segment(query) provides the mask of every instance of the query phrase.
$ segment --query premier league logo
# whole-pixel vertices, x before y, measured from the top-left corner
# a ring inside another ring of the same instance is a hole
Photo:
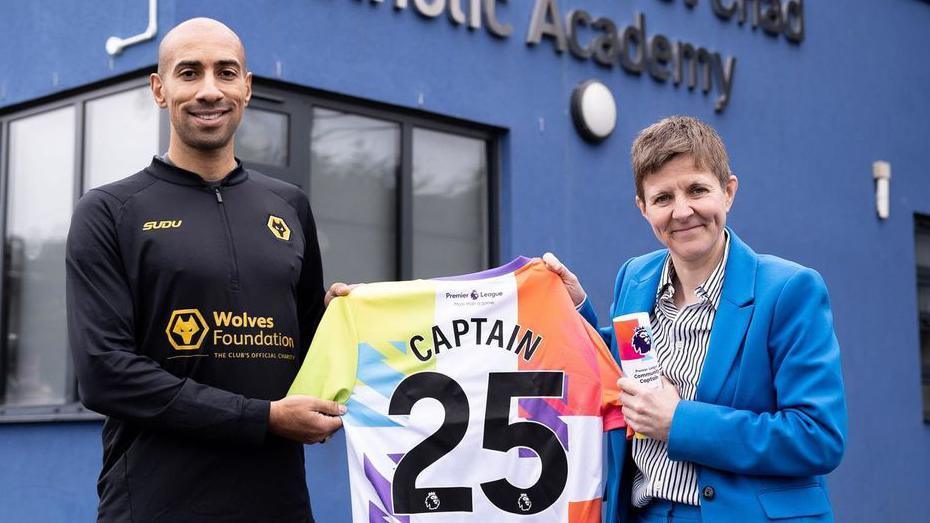
[[[635,328],[631,341],[633,350],[639,355],[644,356],[651,350],[651,342],[647,331],[644,327],[640,326]]]
[[[526,493],[521,493],[518,499],[517,503],[520,510],[524,512],[528,512],[532,507],[532,503],[530,499]]]
[[[470,294],[470,298],[473,300],[477,300],[479,297],[479,293],[476,291],[478,290],[472,290]]]
[[[437,510],[440,505],[440,501],[438,497],[434,491],[430,491],[426,497],[425,504],[428,510],[433,511]]]

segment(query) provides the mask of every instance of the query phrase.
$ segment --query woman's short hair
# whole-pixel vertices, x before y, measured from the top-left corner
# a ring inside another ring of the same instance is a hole
[[[643,181],[646,176],[659,170],[666,164],[681,154],[690,155],[698,169],[710,171],[717,177],[721,187],[725,187],[731,173],[728,162],[728,156],[724,145],[718,133],[709,125],[693,117],[681,116],[670,116],[642,130],[634,141],[631,149],[632,165],[637,197],[644,199]]]

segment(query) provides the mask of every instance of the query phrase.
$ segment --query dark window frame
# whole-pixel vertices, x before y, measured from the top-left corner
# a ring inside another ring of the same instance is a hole
[[[400,149],[400,171],[397,175],[397,211],[396,280],[408,280],[413,278],[413,220],[412,216],[413,184],[413,128],[420,128],[453,134],[484,141],[486,145],[487,181],[487,242],[483,263],[487,267],[500,263],[500,241],[501,147],[505,129],[456,118],[445,117],[419,110],[399,107],[349,96],[279,82],[256,77],[253,81],[253,97],[250,105],[260,109],[287,112],[283,107],[290,106],[289,155],[291,159],[284,179],[301,187],[310,195],[309,181],[313,174],[310,170],[310,149],[313,121],[313,108],[317,107],[397,123],[401,128]],[[269,174],[283,168],[246,162],[246,166]]]
[[[926,355],[924,351],[930,351],[930,311],[922,311],[920,302],[921,288],[930,288],[930,266],[921,266],[919,262],[917,239],[918,235],[925,235],[930,236],[930,215],[914,213],[915,267],[916,275],[918,327],[919,341],[918,362],[921,379],[920,387],[922,399],[922,417],[925,424],[930,424],[930,395],[927,391],[930,387],[930,364],[925,364],[924,359],[930,360],[930,355]]]
[[[299,185],[309,196],[310,156],[314,106],[398,123],[401,127],[400,154],[401,161],[397,181],[397,280],[412,279],[413,231],[412,207],[413,191],[413,128],[423,128],[481,140],[486,143],[487,164],[486,197],[487,234],[484,261],[485,268],[500,264],[500,201],[502,190],[502,145],[507,129],[461,119],[296,85],[255,77],[253,81],[253,96],[250,106],[260,109],[289,114],[287,167],[254,164],[246,161],[246,166]],[[5,274],[7,203],[9,179],[9,126],[17,120],[70,106],[75,108],[74,206],[82,195],[84,186],[85,104],[96,99],[148,85],[148,75],[155,71],[155,67],[147,67],[111,79],[0,109],[0,239],[0,350],[0,392],[5,390],[7,346],[7,285]],[[67,357],[68,402],[59,405],[5,406],[0,395],[0,424],[32,422],[61,422],[103,420],[102,415],[84,408],[78,399],[78,388],[70,355],[66,349],[62,357]],[[166,151],[169,143],[170,120],[163,110],[159,117],[158,151]]]

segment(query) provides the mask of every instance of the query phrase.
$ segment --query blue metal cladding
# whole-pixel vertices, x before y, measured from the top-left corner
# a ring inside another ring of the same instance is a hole
[[[104,53],[105,38],[141,33],[146,25],[147,1],[135,0],[0,2],[0,109],[154,64],[158,41],[173,24],[198,15],[222,19],[242,36],[255,75],[503,127],[500,202],[502,259],[554,250],[579,275],[602,315],[606,311],[615,271],[625,259],[659,247],[634,205],[628,149],[638,130],[668,114],[690,114],[710,122],[722,134],[741,185],[728,223],[756,250],[792,259],[820,270],[829,286],[847,385],[850,425],[846,458],[828,480],[838,521],[870,523],[875,521],[924,522],[930,518],[930,427],[922,421],[912,213],[930,213],[930,96],[930,66],[923,56],[930,45],[930,4],[916,0],[804,1],[805,39],[799,44],[715,16],[708,0],[689,8],[684,0],[563,0],[556,2],[563,20],[572,8],[610,19],[622,30],[642,14],[647,38],[658,34],[736,58],[731,97],[724,111],[715,112],[716,84],[710,94],[624,71],[557,51],[550,37],[531,47],[526,42],[536,0],[496,1],[498,19],[514,28],[507,39],[451,22],[446,13],[434,19],[421,16],[413,7],[394,9],[395,0],[160,1],[157,39],[129,48],[115,58]],[[99,424],[0,425],[0,504],[10,521],[90,520],[95,507],[94,485],[100,457]],[[340,438],[324,446],[308,447],[308,475],[319,521],[348,522],[348,511],[330,500],[346,499],[348,480]],[[573,87],[594,77],[610,87],[619,105],[617,130],[600,145],[589,145],[576,134],[568,109]],[[885,222],[876,218],[871,164],[877,159],[892,162],[891,215]],[[587,27],[578,33],[583,43],[593,40],[598,32]]]

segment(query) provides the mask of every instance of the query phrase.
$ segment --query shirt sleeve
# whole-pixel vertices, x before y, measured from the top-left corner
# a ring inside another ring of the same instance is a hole
[[[173,432],[196,438],[259,445],[264,441],[270,405],[268,401],[249,398],[173,375],[152,359],[137,352],[133,312],[134,303],[124,268],[117,235],[116,214],[120,208],[118,200],[98,189],[86,194],[75,208],[67,242],[66,273],[68,336],[82,403],[92,410],[148,429]]]
[[[358,360],[358,348],[357,335],[351,310],[351,297],[337,297],[331,301],[325,312],[309,349],[307,357],[303,363],[287,395],[302,394],[345,404],[351,395],[356,380]]]
[[[305,243],[302,268],[298,286],[298,317],[300,332],[300,357],[304,357],[323,315],[325,292],[323,288],[321,255],[314,218],[307,197],[301,192],[299,197],[298,208]]]

